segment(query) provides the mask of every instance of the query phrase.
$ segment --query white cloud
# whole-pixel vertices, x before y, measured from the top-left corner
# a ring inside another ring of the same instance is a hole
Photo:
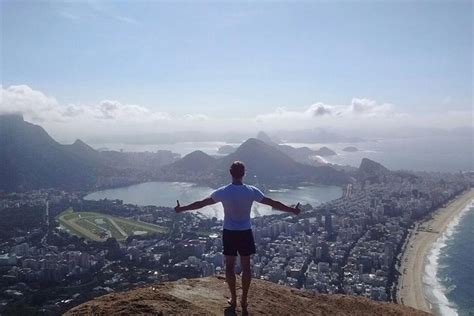
[[[367,117],[378,117],[394,115],[395,113],[392,105],[384,103],[385,104],[379,104],[374,100],[363,98],[353,98],[350,104],[346,105],[330,105],[318,102],[301,111],[287,110],[284,108],[277,108],[274,112],[260,115],[258,115],[256,119],[258,122],[262,122],[274,120],[295,120],[312,122],[317,121],[332,121],[332,119],[337,117],[343,119]]]
[[[117,122],[151,122],[171,119],[169,113],[153,111],[148,108],[142,106],[130,104],[123,104],[114,100],[103,100],[97,104],[87,105],[79,105],[75,104],[61,105],[54,97],[48,96],[40,91],[34,90],[26,85],[19,85],[6,87],[1,86],[0,113],[22,113],[26,119],[36,122],[58,121],[65,122],[81,118],[91,121],[113,120]]]
[[[305,112],[305,114],[315,117],[320,116],[329,115],[333,114],[334,109],[332,106],[326,105],[322,103],[318,103],[311,105]]]
[[[143,122],[152,121],[169,120],[171,119],[169,114],[164,112],[160,112],[152,111],[145,107],[137,105],[129,104],[121,104],[120,102],[113,100],[104,100],[99,103],[97,109],[99,113],[95,117],[99,119],[104,119],[108,120],[110,119],[126,121],[134,121]]]
[[[1,90],[0,95],[0,113],[21,113],[32,120],[39,122],[42,122],[46,120],[54,120],[61,119],[56,110],[59,105],[56,99],[53,97],[48,96],[41,92],[33,89],[26,85],[13,85],[6,88],[0,87]]]
[[[276,108],[273,112],[261,114],[253,118],[237,117],[231,112],[227,118],[211,117],[202,113],[175,115],[145,106],[133,104],[125,104],[113,99],[108,99],[92,104],[62,104],[54,97],[33,89],[26,85],[15,85],[6,87],[0,86],[0,113],[22,113],[27,121],[40,124],[48,130],[53,136],[61,141],[72,141],[76,138],[86,138],[100,135],[117,136],[117,140],[122,135],[135,135],[188,130],[215,131],[246,131],[288,129],[300,129],[322,127],[339,128],[343,129],[354,128],[369,130],[374,129],[399,129],[405,126],[449,128],[472,125],[472,113],[468,111],[461,112],[447,111],[440,113],[432,113],[412,114],[399,111],[391,104],[378,102],[367,98],[353,98],[350,103],[341,105],[331,105],[319,102],[299,110],[280,108]]]
[[[383,115],[388,115],[393,113],[393,106],[390,104],[378,104],[373,100],[365,98],[360,99],[358,98],[353,98],[351,104],[349,108],[350,111],[356,114],[360,114],[372,116]]]
[[[387,103],[380,103],[374,100],[366,98],[353,98],[349,104],[337,105],[330,105],[322,103],[317,103],[299,111],[282,108],[278,108],[272,112],[259,115],[255,118],[255,122],[263,129],[271,130],[292,128],[299,129],[320,127],[341,128],[353,128],[370,130],[371,129],[394,129],[408,127],[423,127],[450,128],[462,126],[472,126],[472,112],[466,111],[449,111],[434,113],[410,113],[397,110],[394,105]]]
[[[186,114],[183,118],[184,120],[189,121],[206,121],[210,119],[207,115],[201,114]]]
[[[63,105],[58,102],[56,98],[47,95],[26,85],[4,87],[0,85],[0,113],[21,113],[27,121],[40,124],[46,128],[63,136],[68,139],[104,133],[111,134],[119,134],[139,132],[150,132],[163,131],[205,121],[209,119],[205,114],[189,114],[182,116],[173,116],[166,112],[156,111],[144,106],[132,104],[123,104],[119,101],[107,99],[94,104],[71,104]],[[69,137],[63,134],[69,132]]]

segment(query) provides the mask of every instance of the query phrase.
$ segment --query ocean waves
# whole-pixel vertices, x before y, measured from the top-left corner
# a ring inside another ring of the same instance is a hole
[[[447,276],[443,273],[451,267],[445,263],[440,261],[448,257],[447,250],[456,240],[458,234],[461,221],[466,214],[470,211],[474,211],[474,200],[471,201],[447,226],[445,230],[437,240],[433,244],[425,260],[425,268],[423,277],[423,281],[425,288],[426,297],[436,314],[449,316],[454,315],[459,315],[459,308],[456,303],[447,297],[456,289],[457,285],[452,283],[452,279]]]

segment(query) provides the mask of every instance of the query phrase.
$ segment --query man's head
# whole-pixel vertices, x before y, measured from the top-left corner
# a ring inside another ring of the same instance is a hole
[[[240,161],[234,161],[230,167],[230,174],[231,174],[233,179],[237,180],[241,180],[245,174],[245,165]]]

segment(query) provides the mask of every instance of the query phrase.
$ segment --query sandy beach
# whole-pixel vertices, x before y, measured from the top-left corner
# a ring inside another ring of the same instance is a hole
[[[424,294],[423,277],[424,272],[425,258],[432,245],[444,231],[451,220],[457,216],[460,212],[474,197],[474,189],[470,189],[452,201],[445,207],[439,209],[433,213],[433,218],[427,221],[417,224],[414,230],[410,232],[406,247],[401,259],[402,264],[399,270],[402,274],[399,279],[397,294],[397,301],[401,304],[409,306],[428,312],[432,312],[429,303],[426,299]]]

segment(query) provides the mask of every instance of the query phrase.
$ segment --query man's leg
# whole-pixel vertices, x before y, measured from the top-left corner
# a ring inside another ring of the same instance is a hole
[[[251,270],[250,259],[250,255],[248,256],[240,256],[240,259],[242,271],[242,294],[241,303],[243,307],[247,307],[247,298],[250,285],[251,281]]]
[[[231,298],[230,302],[232,305],[236,305],[236,282],[235,269],[234,271],[236,256],[225,255],[226,280],[227,284],[228,284],[231,296]]]

